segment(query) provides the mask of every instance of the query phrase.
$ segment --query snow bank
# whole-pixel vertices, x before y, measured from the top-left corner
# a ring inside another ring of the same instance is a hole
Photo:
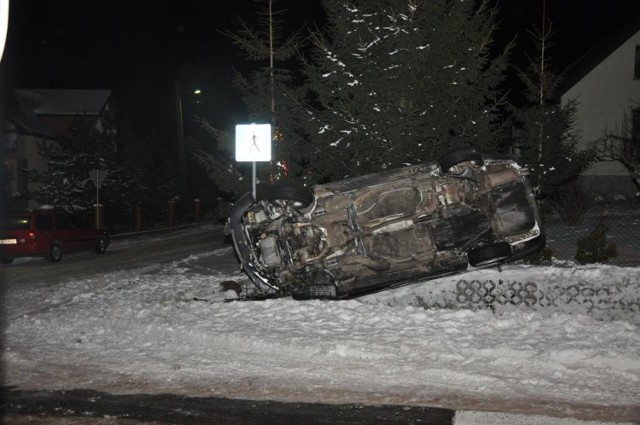
[[[5,360],[7,384],[30,389],[90,388],[115,392],[168,392],[201,395],[301,401],[392,403],[451,406],[451,399],[472,409],[475,402],[494,400],[510,406],[523,406],[532,399],[556,415],[575,406],[595,406],[606,416],[608,408],[638,406],[640,395],[640,335],[635,311],[606,322],[577,308],[573,311],[551,305],[537,311],[516,306],[471,309],[423,308],[429,305],[445,305],[459,293],[459,281],[535,282],[539,290],[582,284],[619,286],[621,282],[637,290],[638,268],[586,267],[575,268],[511,266],[502,271],[484,270],[408,286],[348,301],[295,301],[288,299],[225,302],[236,294],[223,288],[222,281],[243,279],[242,274],[201,274],[189,268],[192,257],[176,263],[114,273],[52,287],[15,289],[6,294],[5,305],[7,319]],[[232,255],[231,247],[203,255]],[[637,299],[637,292],[624,294],[627,299]]]

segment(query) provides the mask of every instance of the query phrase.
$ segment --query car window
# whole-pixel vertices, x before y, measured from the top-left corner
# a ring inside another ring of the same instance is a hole
[[[30,216],[26,215],[24,216],[19,216],[5,217],[0,220],[0,230],[30,230]]]
[[[53,229],[53,222],[52,217],[49,213],[45,215],[37,215],[36,218],[36,229],[41,230],[49,230]]]

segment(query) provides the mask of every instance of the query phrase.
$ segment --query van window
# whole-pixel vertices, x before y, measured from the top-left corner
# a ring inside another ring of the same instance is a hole
[[[53,222],[52,217],[49,213],[44,215],[37,215],[36,218],[36,229],[41,230],[52,230],[53,228]]]

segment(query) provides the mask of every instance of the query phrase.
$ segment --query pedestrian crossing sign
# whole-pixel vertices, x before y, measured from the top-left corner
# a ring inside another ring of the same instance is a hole
[[[271,160],[271,147],[272,133],[270,124],[244,124],[242,125],[236,125],[236,161],[241,162],[263,162]]]

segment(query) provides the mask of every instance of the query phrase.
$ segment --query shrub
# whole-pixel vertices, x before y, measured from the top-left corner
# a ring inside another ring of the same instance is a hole
[[[579,182],[575,181],[556,191],[553,195],[550,200],[553,210],[558,213],[562,220],[569,226],[574,226],[582,222],[585,215],[588,211],[592,201],[588,191]]]
[[[553,256],[553,252],[550,248],[546,247],[541,250],[527,256],[521,260],[525,263],[535,265],[550,265],[552,261]]]
[[[610,259],[617,256],[617,246],[613,243],[607,243],[606,236],[607,227],[602,224],[598,224],[590,234],[577,240],[577,250],[575,258],[577,262],[581,264],[598,263],[603,263]]]

